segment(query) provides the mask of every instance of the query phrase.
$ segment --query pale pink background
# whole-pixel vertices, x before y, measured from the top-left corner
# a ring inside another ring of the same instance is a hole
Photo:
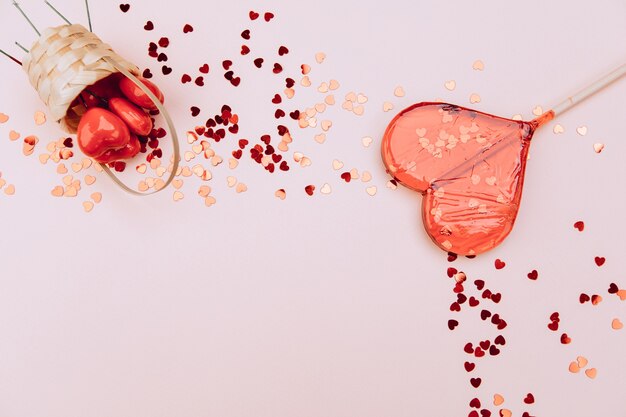
[[[307,132],[295,148],[312,156],[313,166],[278,180],[243,162],[234,175],[248,184],[249,192],[237,195],[225,185],[226,167],[214,170],[213,188],[219,204],[207,210],[195,193],[197,185],[187,184],[185,200],[174,205],[171,192],[144,200],[127,196],[100,175],[93,190],[102,192],[105,200],[87,215],[77,199],[53,199],[49,192],[60,179],[51,169],[21,155],[21,145],[6,140],[10,127],[39,135],[44,143],[61,135],[54,124],[34,128],[31,114],[42,106],[17,65],[0,60],[0,111],[11,114],[11,122],[0,126],[0,172],[18,189],[14,197],[0,196],[0,417],[170,417],[353,417],[467,416],[469,400],[477,393],[486,404],[497,391],[517,416],[525,409],[538,416],[623,416],[626,385],[626,330],[612,331],[609,323],[615,316],[626,322],[626,305],[605,293],[610,281],[626,286],[623,265],[626,202],[623,181],[626,177],[624,121],[626,79],[559,119],[567,132],[554,136],[551,125],[535,137],[521,212],[512,235],[500,248],[478,259],[454,263],[473,279],[481,277],[505,295],[497,310],[507,319],[507,344],[500,356],[479,363],[483,386],[474,391],[463,368],[465,340],[495,337],[492,327],[464,315],[456,332],[447,330],[451,297],[445,256],[422,234],[418,196],[407,190],[389,191],[378,151],[379,138],[393,113],[382,113],[382,102],[392,100],[397,110],[416,101],[439,98],[466,105],[472,92],[482,95],[477,109],[509,116],[519,112],[529,119],[534,105],[546,106],[625,61],[626,5],[623,1],[430,2],[420,1],[212,2],[182,1],[133,1],[130,13],[122,16],[115,2],[91,2],[95,30],[121,53],[146,66],[145,45],[161,32],[172,37],[170,55],[179,74],[208,60],[216,71],[222,58],[236,55],[249,10],[273,10],[277,16],[270,29],[253,31],[254,41],[270,50],[284,41],[292,51],[285,63],[313,62],[313,54],[324,50],[329,58],[311,74],[317,83],[336,77],[344,91],[362,91],[370,97],[365,117],[355,118],[337,108],[331,116],[335,123],[325,146],[318,145]],[[232,89],[216,76],[206,89],[181,88],[178,76],[155,78],[168,97],[168,105],[182,130],[192,125],[187,110],[192,102],[210,109],[227,102],[237,105],[248,127],[268,125],[266,87]],[[13,39],[28,44],[34,36],[7,1],[0,4],[1,47],[15,52]],[[372,199],[361,184],[344,185],[329,163],[335,158],[372,174],[379,193]],[[595,380],[567,372],[568,363],[578,355],[585,355],[599,372]],[[557,310],[573,343],[564,347],[546,327],[550,313]],[[39,26],[60,23],[39,1],[22,1]],[[79,0],[54,1],[73,20],[86,20]],[[301,189],[308,183],[333,185],[331,196],[308,198]],[[576,302],[579,292],[600,293],[606,300],[595,308]],[[528,391],[535,393],[536,405],[524,407],[521,400]],[[245,83],[256,79],[249,64],[240,70]],[[192,36],[183,37],[180,29],[187,21],[197,28]],[[286,202],[272,196],[279,185],[289,190]],[[159,29],[149,34],[140,29],[149,17]],[[580,235],[571,226],[579,218],[588,228]],[[475,59],[485,61],[485,72],[471,70]],[[397,84],[405,87],[406,98],[392,97]],[[359,142],[367,134],[376,140],[367,150]],[[541,272],[537,283],[525,278],[532,268]],[[592,152],[595,141],[607,144],[602,155]],[[501,272],[492,267],[496,257],[508,262]],[[592,262],[596,254],[608,258],[602,269]],[[456,79],[457,89],[448,93],[442,83]],[[584,138],[574,131],[583,124],[589,128]]]

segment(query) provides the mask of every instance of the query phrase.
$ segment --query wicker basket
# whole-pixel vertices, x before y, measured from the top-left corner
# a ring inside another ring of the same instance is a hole
[[[27,72],[30,82],[48,108],[51,116],[54,120],[59,122],[62,128],[69,133],[75,133],[80,119],[85,110],[82,105],[70,106],[85,88],[110,75],[119,71],[111,64],[111,60],[134,75],[140,74],[138,68],[117,54],[97,36],[81,25],[74,24],[60,26],[46,29],[32,47],[23,62],[23,68]]]

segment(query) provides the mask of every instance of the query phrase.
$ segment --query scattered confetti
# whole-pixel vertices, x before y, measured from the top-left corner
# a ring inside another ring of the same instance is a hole
[[[595,152],[599,154],[600,153],[604,150],[605,145],[601,143],[595,143],[593,146]]]
[[[481,102],[481,98],[478,94],[474,93],[470,95],[470,103],[475,104]]]
[[[46,121],[46,114],[41,111],[36,111],[34,114],[34,121],[36,125],[43,125]]]
[[[553,132],[556,134],[560,134],[564,132],[564,129],[562,125],[558,124],[556,124],[553,129]]]
[[[478,70],[480,71],[484,70],[484,65],[483,61],[479,60],[477,60],[473,63],[472,67],[474,70]]]
[[[456,88],[456,81],[454,80],[450,80],[446,82],[445,81],[444,85],[447,90],[452,91]]]
[[[611,325],[612,329],[615,330],[621,330],[623,327],[623,323],[617,318],[616,318],[612,320]]]
[[[586,126],[580,126],[576,128],[576,132],[581,136],[585,136],[586,135],[588,130]]]

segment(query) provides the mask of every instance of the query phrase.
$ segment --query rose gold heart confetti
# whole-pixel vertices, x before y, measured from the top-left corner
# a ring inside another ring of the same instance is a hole
[[[44,124],[46,121],[46,114],[40,111],[36,111],[34,114],[34,118],[35,124],[39,126],[40,125]]]
[[[620,299],[622,301],[626,301],[626,289],[620,289],[616,294]]]
[[[141,164],[136,167],[136,171],[141,174],[145,174],[147,170],[147,168],[146,164]]]
[[[64,193],[64,191],[63,187],[59,186],[56,186],[52,189],[51,194],[52,196],[57,197],[62,197]]]
[[[321,122],[321,127],[323,131],[327,132],[332,126],[332,122],[329,120],[325,120]]]
[[[9,119],[9,116],[5,114],[0,112],[0,124],[6,123]]]
[[[92,163],[92,160],[88,158],[84,158],[82,162],[82,165],[83,169],[87,169],[87,168],[91,167]],[[96,166],[99,167],[99,166],[100,165]]]
[[[481,97],[476,93],[474,93],[470,95],[470,103],[475,104],[480,102],[481,101]]]
[[[279,189],[274,193],[275,197],[279,198],[281,200],[285,200],[286,196],[286,191],[283,189]]]
[[[67,186],[64,192],[64,196],[67,197],[76,197],[78,194],[78,192],[76,188],[72,186]]]
[[[17,132],[13,130],[12,129],[9,133],[9,138],[11,141],[15,141],[20,138],[20,133]]]
[[[576,128],[576,132],[581,136],[585,136],[586,135],[588,130],[586,126],[580,126]]]
[[[553,132],[556,134],[560,134],[564,132],[564,129],[562,125],[558,124],[556,124],[553,129]]]
[[[217,166],[223,162],[223,159],[219,156],[216,155],[211,158],[211,163],[213,166]]]
[[[204,199],[205,205],[205,206],[210,207],[216,203],[216,199],[212,196],[209,196]]]
[[[80,163],[72,163],[71,166],[72,170],[76,173],[77,173],[82,170],[82,164]]]
[[[30,156],[34,151],[36,145],[39,141],[40,140],[36,137],[38,136],[31,135],[24,138],[23,145],[23,154],[26,156]]]
[[[331,186],[327,183],[326,183],[321,187],[320,192],[322,194],[327,195],[331,193],[332,191]]]
[[[403,97],[405,96],[405,92],[403,88],[404,87],[399,86],[394,89],[394,96],[399,97]]]
[[[372,144],[373,140],[371,137],[363,137],[361,141],[363,146],[367,148],[368,147]]]
[[[302,64],[301,67],[301,69],[302,75],[306,75],[310,73],[311,69],[310,65],[306,64]]]
[[[539,115],[543,114],[543,110],[542,106],[536,106],[532,111],[533,115],[537,116],[541,116]]]
[[[511,117],[512,120],[521,121],[523,118],[521,114],[516,114]]]
[[[393,104],[387,101],[383,103],[383,110],[384,112],[388,112],[392,110],[393,110],[394,107]]]
[[[498,394],[494,394],[493,400],[493,404],[496,406],[499,406],[504,403],[504,398],[502,395]]]
[[[367,194],[371,196],[375,196],[377,192],[377,188],[376,186],[372,186],[367,188],[366,189]]]
[[[183,186],[183,181],[179,179],[176,179],[172,181],[172,186],[176,189],[178,190],[179,189]]]
[[[447,90],[452,91],[456,88],[456,84],[455,80],[450,80],[446,82],[445,81],[444,86]]]
[[[311,82],[308,76],[304,76],[301,80],[301,85],[305,87],[309,87],[311,86]]]
[[[232,176],[228,176],[227,179],[227,183],[228,187],[232,188],[237,183],[237,179],[236,178]]]
[[[174,202],[177,202],[183,199],[184,198],[184,194],[178,190],[173,193],[173,198]]]
[[[364,110],[365,110],[363,105],[357,105],[359,106],[355,106],[353,110],[353,113],[358,116],[362,116],[364,114]]]
[[[315,54],[315,59],[318,64],[322,64],[326,57],[326,54],[322,52],[319,52]]]
[[[336,103],[334,95],[330,95],[326,96],[324,101],[327,105],[331,106],[335,104]]]
[[[42,154],[38,157],[41,164],[46,164],[50,157],[48,154]]]
[[[91,212],[94,207],[94,203],[90,201],[84,201],[82,204],[85,212],[89,213],[90,212]]]
[[[364,104],[368,101],[368,97],[361,93],[360,92],[357,96],[357,98],[356,102],[359,104]]]
[[[166,170],[166,168],[164,167],[158,167],[155,171],[157,176],[160,177],[161,177],[165,174]]]
[[[326,82],[322,82],[320,86],[317,88],[318,92],[322,93],[326,93],[329,91],[329,87],[327,83]]]
[[[242,193],[248,190],[247,186],[243,183],[238,183],[236,187],[236,192],[238,193]]]
[[[284,92],[285,96],[289,99],[292,99],[295,95],[295,90],[292,88],[288,88],[284,90]]]
[[[603,150],[605,146],[604,144],[600,143],[595,143],[593,146],[595,152],[597,153],[601,153]]]
[[[142,192],[148,191],[149,187],[146,182],[146,181],[140,181],[138,185],[138,190]]]
[[[501,409],[500,412],[500,417],[512,417],[512,412],[510,410],[506,409]]]
[[[580,368],[577,362],[571,362],[569,365],[569,372],[574,373],[578,373],[580,370]]]
[[[363,182],[369,182],[372,178],[371,174],[367,171],[365,171],[362,173],[361,180]]]
[[[484,64],[482,60],[477,60],[473,63],[472,67],[474,70],[478,70],[480,71],[484,70]]]
[[[586,370],[585,369],[585,374],[588,378],[593,379],[595,379],[597,375],[597,369],[595,368],[590,368]]]
[[[616,319],[613,319],[611,325],[612,329],[617,330],[619,330],[623,328],[623,324],[618,318],[614,318]]]
[[[329,85],[329,89],[332,91],[334,91],[340,88],[340,84],[337,80],[331,79]]]
[[[344,167],[344,163],[336,159],[334,159],[332,163],[333,168],[334,170],[338,170]]]
[[[85,183],[89,186],[95,183],[96,179],[95,177],[90,175],[86,175],[84,178]]]
[[[15,194],[15,186],[11,184],[10,184],[5,187],[7,188],[4,188],[4,192],[5,194],[10,196]]]
[[[90,195],[90,196],[93,201],[97,204],[99,204],[102,200],[102,194],[99,192],[95,192]]]
[[[578,356],[577,359],[577,364],[579,368],[584,368],[588,364],[588,360],[584,357],[582,356]]]

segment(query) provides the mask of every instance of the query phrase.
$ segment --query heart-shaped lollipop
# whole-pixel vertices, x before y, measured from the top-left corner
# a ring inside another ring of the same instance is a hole
[[[500,244],[511,232],[520,206],[527,158],[532,136],[537,128],[609,84],[626,74],[626,64],[579,93],[569,98],[534,120],[527,122],[508,119],[446,103],[418,103],[400,112],[389,124],[382,140],[382,157],[388,172],[401,184],[423,194],[422,217],[427,234],[443,250],[462,255],[475,255],[486,252]]]

